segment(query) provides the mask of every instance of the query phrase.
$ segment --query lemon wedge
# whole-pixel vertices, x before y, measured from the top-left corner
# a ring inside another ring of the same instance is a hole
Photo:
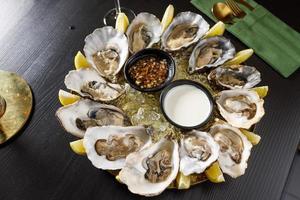
[[[217,22],[213,27],[211,27],[205,35],[204,38],[206,38],[216,36],[223,35],[223,34],[225,30],[225,24],[222,22],[221,21]]]
[[[115,25],[115,29],[122,33],[125,33],[129,24],[129,22],[128,18],[125,14],[125,13],[120,12],[117,17],[116,23]]]
[[[205,173],[208,179],[212,182],[216,183],[225,182],[225,180],[222,172],[218,163],[219,162],[216,162],[212,164],[209,168],[205,170]]]
[[[79,96],[75,95],[60,89],[59,92],[58,97],[59,95],[59,100],[60,102],[63,106],[71,104],[79,100],[80,98]]]
[[[75,152],[77,154],[81,155],[85,155],[86,153],[85,149],[83,145],[83,139],[79,139],[81,140],[75,140],[77,141],[70,142],[70,146],[74,153]]]
[[[259,87],[256,87],[251,89],[257,92],[260,98],[264,98],[268,93],[269,87],[267,86],[263,86]]]
[[[174,15],[174,7],[171,3],[166,9],[162,19],[161,23],[163,30],[163,31],[169,26],[173,19]]]
[[[116,177],[115,175],[115,179],[120,183],[122,183],[118,174]]]
[[[253,49],[247,49],[240,51],[234,56],[235,57],[225,63],[225,65],[236,65],[240,64],[244,62],[249,58],[251,57],[254,52]]]
[[[190,186],[190,176],[185,176],[183,173],[179,172],[178,173],[176,179],[177,188],[180,189],[188,189]]]
[[[83,54],[82,54],[79,50],[74,58],[74,60],[75,68],[78,69],[90,67],[90,65]]]
[[[254,133],[244,129],[241,129],[241,131],[253,145],[256,145],[260,142],[261,138],[260,136]]]

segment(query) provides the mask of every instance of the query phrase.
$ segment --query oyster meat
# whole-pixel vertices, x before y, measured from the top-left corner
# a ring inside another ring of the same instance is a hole
[[[86,57],[88,61],[99,74],[104,77],[111,79],[120,71],[128,56],[128,42],[126,36],[122,33],[118,32],[117,30],[109,26],[104,27],[96,29],[96,30],[85,38],[85,43],[84,50]]]
[[[99,75],[94,69],[90,68],[83,68],[85,69],[76,70],[72,70],[66,75],[65,80],[65,84],[67,88],[77,93],[81,96],[84,97],[88,97],[96,101],[102,101],[104,102],[113,100],[117,98],[122,94],[124,93],[125,89],[125,87],[119,84],[115,84],[111,83],[108,82]]]
[[[56,115],[64,128],[68,132],[78,137],[83,137],[87,128],[91,127],[100,126],[114,125],[121,126],[127,126],[131,124],[128,118],[123,112],[123,111],[116,107],[112,105],[103,104],[86,99],[81,99],[73,104],[61,107],[57,110]]]
[[[208,80],[220,86],[230,89],[240,89],[244,88],[246,89],[251,88],[258,84],[261,80],[261,75],[259,71],[254,67],[249,66],[245,65],[234,65],[232,66],[220,66],[213,70],[212,70],[208,76]]]
[[[127,185],[129,190],[133,193],[146,196],[152,196],[157,195],[164,191],[172,182],[176,177],[179,167],[179,161],[178,142],[169,140],[163,138],[158,142],[149,146],[140,151],[132,153],[127,156],[125,165],[119,174],[120,181]]]
[[[222,36],[214,36],[216,37],[212,37],[205,39],[201,40],[196,46],[193,51],[190,57],[189,62],[188,72],[190,73],[207,68],[216,67],[224,63],[228,60],[234,57],[236,51],[230,40],[229,40]]]
[[[219,93],[216,102],[221,115],[228,123],[235,127],[249,129],[251,126],[259,121],[265,113],[263,105],[264,104],[264,100],[260,98],[257,92],[251,90],[245,89],[236,89],[232,90],[225,90]]]
[[[219,147],[218,143],[216,143],[211,135],[205,132],[204,132],[194,130],[185,134],[180,143],[180,171],[186,176],[191,174],[196,173],[200,174],[201,173],[214,162],[218,159],[219,153]]]
[[[131,153],[141,150],[151,144],[151,139],[145,128],[141,126],[120,127],[118,126],[105,126],[101,127],[96,127],[88,128],[85,135],[84,134],[83,144],[87,154],[88,159],[91,161],[94,166],[100,169],[109,170],[116,170],[120,169],[124,166],[126,157]]]
[[[218,161],[221,168],[223,172],[229,175],[234,178],[236,178],[244,174],[247,167],[247,162],[250,155],[250,150],[251,152],[252,145],[242,133],[239,129],[232,126],[226,123],[215,123],[211,128],[209,132],[214,138],[217,143],[219,144],[220,148],[219,156]]]
[[[162,27],[159,19],[154,15],[149,13],[143,12],[137,15],[130,24],[127,30],[126,34],[128,38],[129,46],[129,50],[132,54],[140,50],[151,47],[153,44],[158,42],[162,33]]]
[[[191,12],[182,12],[176,15],[176,16],[163,34],[162,37],[162,46],[166,49],[170,51],[173,51],[181,49],[183,47],[187,47],[192,44],[198,41],[209,29],[209,24],[203,19],[201,15]]]

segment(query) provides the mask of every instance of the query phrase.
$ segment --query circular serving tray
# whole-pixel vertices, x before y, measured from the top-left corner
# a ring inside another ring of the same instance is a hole
[[[160,97],[161,91],[146,92],[142,92],[135,89],[128,84],[126,84],[124,93],[115,100],[105,103],[113,105],[123,110],[130,120],[132,125],[135,126],[142,125],[149,128],[151,133],[151,128],[154,134],[150,134],[153,142],[158,142],[161,138],[166,137],[179,141],[187,130],[176,127],[165,118],[160,107]],[[173,52],[167,52],[171,55],[175,62],[175,74],[173,80],[188,80],[196,82],[202,85],[213,98],[213,103],[212,114],[208,121],[200,128],[197,127],[197,130],[208,132],[211,126],[215,123],[216,119],[224,119],[217,110],[215,103],[215,96],[224,89],[209,82],[208,77],[209,70],[202,70],[201,73],[196,72],[192,74],[188,73],[189,60],[196,43]],[[189,186],[184,186],[186,190],[190,186],[202,183],[208,179],[205,174],[205,172],[198,174],[192,174],[188,176],[189,182]],[[113,81],[120,84],[125,84],[127,81],[122,70],[113,80]],[[168,188],[184,189],[178,183],[176,178],[169,186]],[[119,170],[114,171],[110,170],[106,170],[110,173],[115,176],[118,181]],[[161,49],[161,44],[160,42],[150,47],[153,49]],[[177,179],[186,178],[178,171]],[[250,130],[254,130],[252,126]],[[207,173],[209,177],[209,173]]]

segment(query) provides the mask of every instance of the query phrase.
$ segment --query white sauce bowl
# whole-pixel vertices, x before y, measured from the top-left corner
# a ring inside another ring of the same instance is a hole
[[[206,124],[209,120],[212,114],[213,110],[213,99],[210,93],[204,86],[197,82],[189,80],[178,80],[173,82],[166,87],[161,94],[160,99],[160,104],[162,112],[165,117],[170,123],[179,128],[184,129],[194,129],[199,128]]]

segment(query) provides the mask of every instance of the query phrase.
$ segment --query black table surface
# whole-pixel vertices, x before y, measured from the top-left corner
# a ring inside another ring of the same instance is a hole
[[[69,142],[76,138],[65,132],[60,126],[54,115],[60,105],[57,97],[59,88],[64,88],[63,82],[64,77],[69,70],[73,69],[73,58],[77,51],[83,48],[85,36],[90,33],[96,28],[103,26],[102,18],[106,11],[113,7],[113,1],[91,0],[1,0],[0,25],[0,69],[12,71],[22,75],[31,85],[34,96],[34,107],[32,116],[23,131],[10,142],[0,148],[0,200],[60,199],[137,199],[142,198],[130,193],[125,186],[120,184],[109,173],[94,168],[86,157],[76,155],[69,149]],[[269,199],[273,200],[280,199],[293,159],[300,138],[300,71],[285,79],[277,73],[260,58],[255,55],[249,59],[248,64],[256,66],[262,74],[263,82],[259,85],[269,85],[270,91],[265,103],[266,114],[254,131],[262,136],[261,143],[253,149],[246,174],[238,179],[232,179],[226,176],[226,182],[221,184],[214,184],[207,182],[184,191],[168,190],[153,199]],[[121,0],[122,5],[132,8],[136,13],[143,11],[152,12],[160,18],[169,3],[173,3],[177,12],[190,10],[199,13],[187,0],[164,1],[154,0]],[[264,0],[257,0],[272,12],[300,32],[300,25],[297,1],[289,0],[284,1]],[[248,48],[230,34],[226,33],[227,37],[231,38],[238,50]],[[72,25],[76,29],[69,29]]]

